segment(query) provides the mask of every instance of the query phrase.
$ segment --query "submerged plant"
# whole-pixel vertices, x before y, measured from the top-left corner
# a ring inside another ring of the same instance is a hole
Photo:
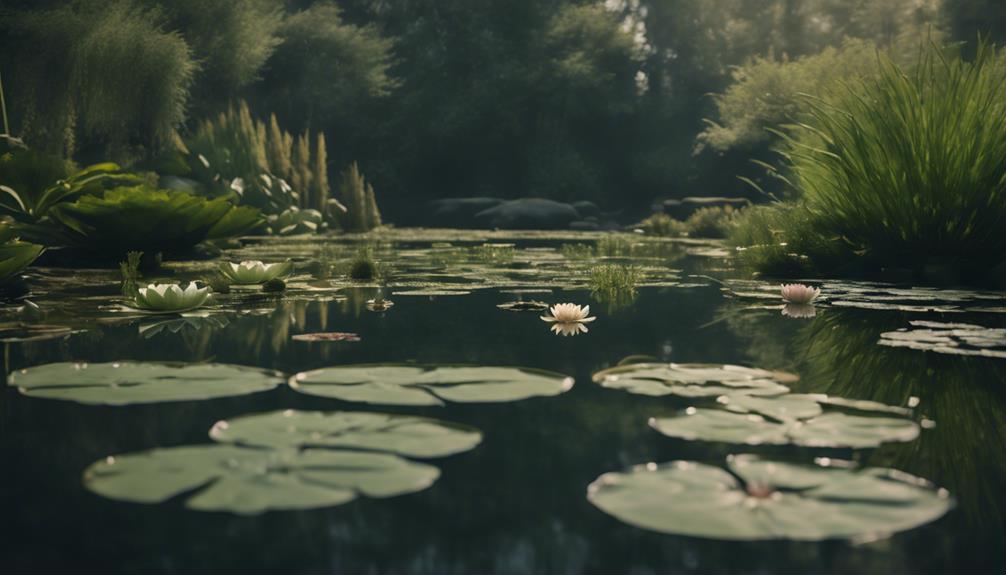
[[[195,282],[191,282],[184,290],[179,284],[150,284],[144,288],[139,288],[135,297],[130,303],[130,307],[145,311],[157,313],[178,313],[196,309],[206,304],[210,297],[211,291],[209,287],[199,287]]]
[[[252,285],[263,284],[272,280],[284,277],[291,273],[293,266],[292,262],[288,260],[284,262],[267,264],[257,260],[247,260],[239,263],[225,262],[220,265],[220,271],[232,284],[241,285]]]

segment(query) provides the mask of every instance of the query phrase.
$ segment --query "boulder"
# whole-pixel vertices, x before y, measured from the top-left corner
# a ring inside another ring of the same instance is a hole
[[[567,229],[572,222],[580,220],[580,215],[574,207],[568,204],[540,198],[525,198],[509,201],[482,211],[476,214],[474,219],[478,227],[493,229],[525,229],[534,230]]]
[[[429,203],[431,214],[432,225],[439,227],[470,228],[477,227],[474,220],[476,214],[504,203],[503,199],[488,197],[470,197],[466,198],[450,198],[435,200]]]
[[[750,201],[746,198],[716,197],[687,197],[679,199],[671,199],[663,201],[661,206],[664,212],[674,218],[680,220],[685,220],[696,211],[701,208],[708,207],[723,207],[730,206],[736,209],[749,205]]]
[[[578,201],[571,204],[583,218],[593,217],[597,217],[601,215],[601,210],[597,205],[589,201]]]

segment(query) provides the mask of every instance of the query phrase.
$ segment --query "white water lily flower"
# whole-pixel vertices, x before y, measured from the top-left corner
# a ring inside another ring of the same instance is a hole
[[[150,284],[146,287],[139,289],[133,303],[136,308],[143,310],[157,312],[177,312],[186,311],[200,307],[206,303],[210,295],[210,287],[200,288],[195,282],[191,282],[184,290],[179,284]]]
[[[250,285],[261,284],[288,275],[292,269],[292,262],[288,260],[284,262],[268,264],[255,260],[249,260],[238,263],[225,262],[220,265],[220,272],[232,283],[238,285]]]
[[[789,303],[798,304],[809,304],[820,295],[820,289],[802,284],[785,284],[781,286],[781,294],[783,299]]]
[[[816,316],[816,307],[810,304],[805,304],[787,303],[783,308],[781,312],[783,316],[800,319],[812,318]]]
[[[572,303],[565,303],[552,306],[550,310],[551,316],[541,316],[542,320],[547,322],[568,323],[585,323],[594,321],[597,317],[589,317],[590,307],[577,305]]]
[[[584,323],[576,322],[557,322],[552,324],[551,331],[557,335],[566,336],[574,336],[582,333],[586,333],[589,331],[587,327]]]

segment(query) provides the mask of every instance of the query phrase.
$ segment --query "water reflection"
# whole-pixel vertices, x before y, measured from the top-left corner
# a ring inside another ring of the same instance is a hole
[[[1006,509],[1002,508],[1001,494],[1006,483],[1006,390],[1000,384],[1006,380],[1006,366],[1001,360],[973,357],[957,357],[878,345],[882,334],[907,324],[907,318],[901,313],[831,310],[794,330],[793,323],[774,321],[764,312],[732,314],[729,320],[737,334],[748,342],[748,354],[757,365],[773,366],[801,373],[802,380],[793,389],[915,407],[916,418],[928,429],[918,441],[904,445],[888,445],[865,456],[870,465],[895,467],[928,478],[946,487],[959,498],[964,522],[988,536],[1006,534]]]

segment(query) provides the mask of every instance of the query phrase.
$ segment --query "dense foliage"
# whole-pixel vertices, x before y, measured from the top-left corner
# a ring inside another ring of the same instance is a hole
[[[903,268],[931,275],[971,279],[1003,260],[1006,248],[1006,106],[1006,61],[994,49],[982,44],[972,62],[948,55],[936,45],[925,50],[917,63],[908,70],[881,56],[877,75],[851,83],[831,100],[811,99],[808,122],[785,134],[783,155],[797,198],[790,206],[761,208],[739,231],[737,239],[746,244],[760,234],[761,251],[770,250],[761,264],[764,269],[792,259],[791,252],[810,258],[804,263],[821,272],[868,272],[887,267]]]

